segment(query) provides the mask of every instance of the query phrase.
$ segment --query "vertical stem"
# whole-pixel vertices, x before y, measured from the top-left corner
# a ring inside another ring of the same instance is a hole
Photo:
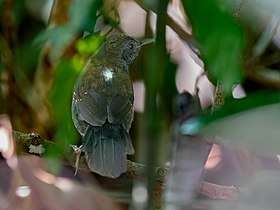
[[[168,57],[166,51],[166,28],[167,12],[168,0],[164,0],[162,1],[157,1],[157,7],[158,15],[157,13],[156,34],[156,40],[154,48],[150,52],[147,57],[147,69],[145,77],[146,91],[145,109],[144,120],[144,130],[146,142],[147,157],[146,161],[147,169],[147,182],[148,198],[147,205],[146,209],[152,209],[155,205],[154,201],[155,183],[155,173],[154,168],[160,161],[160,156],[161,152],[160,149],[162,146],[163,142],[161,138],[161,134],[164,120],[162,109],[161,107],[158,107],[157,101],[161,87],[168,84],[163,84],[163,80],[165,72],[167,67],[168,61]]]

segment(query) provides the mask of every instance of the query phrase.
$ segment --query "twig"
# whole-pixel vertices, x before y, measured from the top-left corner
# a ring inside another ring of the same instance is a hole
[[[214,199],[233,200],[233,201],[238,199],[239,197],[239,191],[237,187],[235,186],[223,186],[207,182],[203,181],[205,182],[202,182],[200,190],[200,194],[204,195],[210,198]]]

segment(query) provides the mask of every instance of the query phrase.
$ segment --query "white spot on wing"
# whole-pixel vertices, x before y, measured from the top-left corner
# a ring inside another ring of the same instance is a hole
[[[107,82],[112,80],[112,79],[114,75],[113,69],[108,68],[104,70],[103,70],[102,75],[104,78],[106,82],[107,80]]]

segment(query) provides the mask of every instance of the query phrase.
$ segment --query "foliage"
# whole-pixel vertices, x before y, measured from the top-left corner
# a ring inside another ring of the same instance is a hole
[[[201,56],[206,65],[206,68],[211,79],[215,82],[222,81],[224,90],[226,93],[230,93],[233,85],[242,81],[244,73],[242,69],[242,54],[244,46],[244,32],[242,27],[237,22],[232,15],[227,12],[223,7],[228,6],[224,3],[219,5],[216,0],[212,0],[204,2],[200,1],[191,0],[189,1],[182,1],[185,9],[193,25],[193,33],[199,42],[198,47],[201,52]]]
[[[195,134],[206,138],[210,141],[240,149],[246,148],[250,151],[263,153],[267,155],[278,154],[280,146],[279,133],[280,74],[279,41],[280,3],[276,0],[265,1],[257,0],[222,1],[218,0],[181,0],[182,6],[180,11],[188,23],[183,27],[176,23],[167,12],[169,1],[153,1],[139,0],[134,2],[148,12],[145,28],[145,37],[155,36],[155,44],[144,48],[137,62],[140,73],[136,73],[145,86],[145,112],[136,114],[132,137],[140,145],[137,149],[136,158],[147,165],[146,178],[139,183],[148,189],[148,202],[142,205],[153,206],[154,180],[154,166],[163,166],[172,146],[172,134],[188,137]],[[73,87],[78,76],[82,71],[87,59],[97,51],[109,32],[124,30],[118,8],[122,2],[111,0],[76,0],[70,1],[58,0],[56,5],[51,9],[51,16],[47,24],[30,10],[30,1],[22,1],[0,0],[1,23],[0,36],[0,80],[0,112],[10,116],[14,129],[27,132],[37,132],[50,139],[57,142],[58,147],[48,147],[48,155],[62,157],[67,146],[79,142],[79,137],[73,125],[71,117],[71,103]],[[188,52],[183,59],[191,58],[193,63],[198,60],[203,62],[205,75],[215,86],[218,82],[222,84],[222,95],[226,97],[225,104],[218,110],[208,110],[188,120],[181,116],[183,123],[180,127],[172,111],[173,102],[176,94],[176,73],[181,64],[173,61],[171,48],[167,42],[166,33],[170,28]],[[231,92],[237,84],[243,86],[247,97],[240,99],[234,99]],[[157,19],[150,28],[150,11],[157,13]],[[37,8],[40,12],[44,6],[44,1]],[[192,34],[188,33],[185,27],[192,29]]]

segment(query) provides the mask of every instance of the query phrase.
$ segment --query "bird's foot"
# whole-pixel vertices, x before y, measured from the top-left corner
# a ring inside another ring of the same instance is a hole
[[[82,145],[79,146],[75,145],[71,145],[71,146],[74,151],[76,155],[75,170],[74,176],[76,176],[79,168],[79,163],[82,150],[81,149]]]

